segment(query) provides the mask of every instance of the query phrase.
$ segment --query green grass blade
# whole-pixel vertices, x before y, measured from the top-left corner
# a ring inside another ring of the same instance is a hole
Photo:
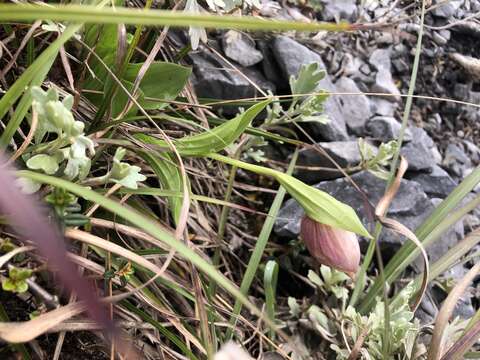
[[[26,88],[32,85],[41,85],[52,65],[62,45],[68,41],[81,27],[81,25],[71,25],[46,49],[42,52],[32,64],[23,73],[0,99],[0,119],[2,119],[13,106],[18,99],[24,94]],[[0,138],[0,148],[5,148],[9,143],[25,116],[31,103],[31,97],[27,91],[18,105],[13,118],[8,123]],[[14,11],[13,7],[10,11]]]
[[[100,9],[96,7],[87,5],[41,6],[17,4],[1,4],[0,9],[0,21],[29,21],[41,19],[43,20],[64,21],[104,24],[115,24],[183,27],[202,27],[222,29],[271,30],[286,31],[290,30],[303,31],[350,31],[357,28],[345,22],[339,24],[327,23],[267,20],[249,16],[240,17],[225,15],[190,14],[183,12],[167,11],[163,10],[133,9],[121,7]]]
[[[266,306],[267,313],[269,317],[273,320],[275,319],[275,312],[276,292],[278,277],[279,268],[278,263],[274,260],[269,260],[265,266],[264,277],[264,286]],[[270,337],[272,341],[275,337],[274,331],[270,331]]]
[[[110,199],[106,198],[92,190],[59,178],[41,174],[30,171],[24,170],[17,172],[17,176],[27,178],[34,181],[66,189],[73,194],[95,203],[133,224],[177,251],[177,253],[195,265],[200,270],[215,281],[228,292],[237,299],[235,300],[245,306],[253,313],[260,317],[262,315],[261,311],[257,308],[240,292],[238,288],[223,275],[218,272],[215,268],[195,252],[162,228],[150,219],[126,207],[122,206],[117,202]],[[264,321],[271,327],[276,328],[272,321],[264,317]]]
[[[480,181],[480,167],[477,167],[474,171],[463,180],[452,192],[415,231],[416,236],[422,243],[425,249],[436,240],[451,226],[461,219],[467,213],[473,209],[467,206],[462,207],[460,211],[454,212],[454,210],[462,200]],[[390,284],[395,281],[405,268],[410,264],[419,256],[420,250],[411,242],[406,242],[389,262],[385,268],[385,279]],[[360,305],[359,310],[364,313],[370,310],[375,303],[375,299],[383,287],[381,283],[377,278],[372,287],[371,287]]]
[[[285,197],[286,191],[281,185],[269,210],[269,215],[265,221],[248,264],[247,268],[243,277],[240,289],[243,296],[247,296],[249,290],[255,276],[263,254],[275,222],[277,215]],[[232,325],[227,332],[226,338],[228,339],[232,337],[234,326],[242,308],[242,304],[238,299],[235,303],[230,323]],[[298,149],[293,156],[286,174],[292,174],[298,155]]]

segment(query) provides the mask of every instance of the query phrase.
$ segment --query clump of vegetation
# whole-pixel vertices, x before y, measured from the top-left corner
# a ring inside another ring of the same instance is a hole
[[[0,142],[10,165],[15,164],[18,189],[44,206],[43,221],[66,237],[67,250],[51,239],[50,247],[58,247],[59,258],[36,256],[33,246],[48,254],[41,232],[27,231],[28,221],[16,221],[27,214],[5,212],[0,229],[1,248],[2,292],[0,299],[0,340],[9,344],[1,351],[5,354],[17,353],[27,359],[40,348],[56,349],[46,357],[80,356],[63,341],[79,328],[76,321],[87,314],[108,329],[109,319],[124,330],[130,342],[113,335],[111,344],[102,348],[106,358],[124,356],[129,351],[141,349],[143,358],[213,359],[215,355],[258,356],[268,351],[290,359],[438,359],[447,352],[458,357],[470,350],[480,331],[478,314],[468,321],[446,320],[460,294],[480,269],[476,268],[452,288],[433,330],[421,326],[414,313],[427,285],[463,258],[478,241],[475,231],[414,279],[403,272],[424,250],[480,202],[477,198],[463,205],[462,200],[480,181],[480,169],[473,171],[414,233],[384,215],[403,173],[395,168],[401,145],[397,140],[380,145],[377,153],[361,138],[359,142],[360,163],[347,171],[367,170],[391,184],[377,209],[369,209],[377,222],[375,231],[369,231],[350,206],[292,176],[300,147],[317,148],[297,137],[296,128],[307,122],[329,122],[323,110],[329,94],[319,87],[325,73],[315,63],[303,66],[296,77],[290,79],[291,96],[287,98],[272,94],[253,100],[239,99],[238,115],[227,119],[216,114],[211,107],[225,105],[221,100],[197,99],[188,83],[191,70],[183,57],[208,39],[206,28],[241,28],[247,30],[354,30],[360,28],[344,24],[310,24],[269,21],[253,17],[227,16],[232,10],[247,12],[261,5],[257,1],[217,0],[202,2],[186,0],[186,14],[154,11],[150,0],[141,14],[119,2],[113,7],[102,1],[89,6],[0,4],[0,35],[13,41],[1,46],[16,56],[7,65],[2,57],[0,115],[3,125]],[[287,244],[278,243],[271,230],[286,194],[297,200],[305,212],[301,237]],[[382,225],[410,238],[384,268],[379,255],[379,268],[371,267],[375,248]],[[66,284],[56,280],[66,271],[64,259],[72,262],[96,286],[89,292],[76,283]],[[164,39],[168,29],[157,25],[190,27],[190,44],[179,48]],[[289,165],[270,162],[262,149],[266,145],[281,146],[292,153]],[[360,235],[369,240],[369,248],[362,258],[358,242]],[[109,312],[87,307],[100,299],[109,304]],[[91,337],[89,341],[97,346],[110,336]],[[232,345],[217,351],[232,340],[243,346],[245,352]],[[10,225],[23,224],[12,234]],[[206,15],[204,7],[221,16]],[[11,305],[18,301],[23,314]],[[174,11],[166,1],[163,10]],[[77,292],[68,296],[63,287]],[[60,336],[44,335],[51,330]],[[434,333],[430,343],[425,334]]]

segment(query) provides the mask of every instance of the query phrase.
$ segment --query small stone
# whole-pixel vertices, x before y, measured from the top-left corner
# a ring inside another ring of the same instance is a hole
[[[342,112],[345,116],[346,125],[354,134],[359,135],[363,134],[366,123],[372,115],[369,100],[366,95],[353,95],[349,96],[347,95],[344,97],[340,96],[338,99],[342,108]],[[341,77],[335,84],[337,92],[352,93],[362,93],[355,83],[352,79],[345,77]]]
[[[432,39],[433,37],[433,40],[437,45],[442,46],[446,45],[448,43],[448,39],[447,39],[444,37],[438,32],[433,32]]]
[[[430,172],[435,164],[437,163],[437,155],[438,149],[433,141],[423,129],[413,126],[410,129],[412,136],[412,141],[404,145],[401,150],[401,154],[405,157],[409,164],[408,170],[413,171],[423,171]]]
[[[374,113],[377,115],[384,116],[393,117],[398,106],[398,104],[378,97],[374,97],[369,101],[371,101],[374,109]]]
[[[447,2],[446,2],[442,0],[437,0],[433,3],[436,5],[441,5],[439,6],[434,8],[432,12],[433,15],[438,17],[447,18],[447,19],[453,17],[462,4],[463,4],[464,0],[451,0]]]
[[[434,165],[431,173],[420,173],[413,175],[410,179],[415,181],[422,185],[423,190],[431,197],[442,198],[446,198],[455,188],[457,184],[450,176],[447,172],[437,165]]]
[[[299,152],[298,165],[312,167],[330,168],[334,171],[324,170],[303,169],[297,171],[296,176],[303,181],[309,183],[318,183],[319,181],[341,177],[342,175],[328,158],[317,151],[317,150],[308,148],[310,149],[304,149]],[[322,142],[318,144],[337,164],[343,168],[355,166],[359,164],[361,159],[357,141],[336,141],[334,142]],[[370,144],[371,148],[375,154],[378,149]]]
[[[347,20],[352,21],[356,20],[357,15],[357,11],[356,0],[322,0],[323,5],[323,9],[321,13],[324,20],[328,21],[332,21]]]
[[[404,59],[400,58],[399,58],[392,60],[393,65],[397,73],[403,74],[408,72],[409,70],[409,66]]]
[[[443,165],[456,175],[462,177],[465,170],[471,168],[471,162],[470,158],[466,155],[464,150],[460,146],[456,144],[449,144],[446,149],[444,154]]]
[[[390,72],[391,70],[391,50],[389,49],[375,49],[377,50],[373,51],[370,57],[369,61],[372,66],[378,71],[382,70],[382,69],[387,71]]]
[[[383,69],[378,71],[375,77],[375,82],[372,87],[372,91],[377,93],[388,94],[386,95],[381,95],[386,99],[390,101],[400,101],[401,99],[400,92],[394,82],[392,75],[389,71]]]
[[[198,96],[217,99],[235,99],[252,97],[259,95],[257,89],[248,81],[242,76],[235,71],[231,71],[226,63],[216,55],[206,51],[204,52],[197,52],[189,56],[193,63],[193,71],[192,82]],[[275,92],[275,86],[266,80],[260,72],[252,68],[244,68],[239,65],[239,69],[252,81],[263,90]]]
[[[311,50],[305,46],[285,36],[279,36],[274,39],[272,46],[272,50],[276,60],[283,74],[283,78],[287,83],[291,76],[297,76],[299,71],[302,66],[312,63],[318,63],[321,70],[326,68],[319,54]],[[325,124],[309,124],[312,136],[316,139],[323,139],[333,141],[348,140],[345,120],[348,115],[344,113],[337,96],[329,96],[325,103],[325,114],[332,120]],[[319,82],[319,88],[331,92],[335,92],[336,88],[329,76],[327,75]]]
[[[223,35],[222,40],[223,48],[224,52],[227,57],[245,67],[249,67],[255,65],[263,60],[263,56],[261,52],[255,48],[255,42],[247,35],[243,33],[233,30],[229,30]]]
[[[401,125],[396,119],[392,117],[382,116],[378,116],[373,118],[367,123],[366,128],[367,132],[371,137],[375,139],[383,142],[387,142],[391,140],[395,140],[399,138],[401,130]],[[406,129],[404,140],[409,142],[411,139],[411,134],[409,130],[410,129]]]
[[[463,143],[465,147],[466,153],[467,151],[468,156],[473,163],[479,163],[480,161],[480,148],[476,145],[470,141],[466,140],[464,140]]]

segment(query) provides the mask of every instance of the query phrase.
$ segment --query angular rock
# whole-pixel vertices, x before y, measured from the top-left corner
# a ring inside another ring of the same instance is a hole
[[[433,209],[433,205],[421,188],[420,184],[407,180],[402,180],[401,186],[397,195],[393,201],[389,210],[388,216],[399,221],[410,229],[415,229],[429,214]],[[365,209],[365,203],[363,198],[347,179],[343,178],[331,181],[324,181],[314,186],[317,188],[325,191],[339,200],[353,207],[365,225],[371,225],[368,215]],[[278,235],[286,237],[294,237],[298,235],[300,231],[300,221],[304,213],[302,207],[293,199],[289,199],[281,209],[275,225],[275,230]],[[368,200],[375,206],[379,201],[385,190],[386,182],[365,171],[350,176],[352,180],[364,191]],[[389,231],[383,231],[380,241],[384,249],[389,250],[397,248],[404,242],[404,239]],[[363,245],[367,244],[363,241]]]
[[[385,70],[389,72],[391,71],[391,50],[389,49],[377,49],[372,52],[372,53],[369,60],[370,64],[378,71]]]
[[[453,191],[457,184],[450,176],[447,172],[437,165],[434,165],[431,173],[417,173],[409,178],[419,183],[427,194],[432,197],[439,198],[445,198]]]
[[[435,16],[444,18],[448,19],[454,16],[457,11],[460,7],[463,4],[464,0],[451,0],[447,2],[445,2],[441,0],[436,0],[438,1],[434,1],[434,4],[441,4],[440,6],[433,9],[432,14]]]
[[[273,39],[272,50],[276,60],[283,74],[284,82],[288,83],[289,76],[297,76],[299,71],[302,66],[312,63],[318,63],[320,68],[326,68],[319,54],[318,54],[296,41],[284,36],[280,36]],[[346,116],[336,96],[330,96],[325,103],[325,112],[331,120],[328,124],[311,124],[312,133],[315,139],[316,137],[331,141],[348,140],[345,121]],[[323,89],[331,92],[335,92],[335,87],[328,75],[319,82],[319,89]]]
[[[346,116],[345,119],[347,127],[356,135],[364,135],[365,125],[372,115],[370,100],[364,95],[355,95],[351,96],[339,97],[338,99],[342,107],[343,112]],[[353,80],[347,77],[341,77],[335,84],[337,92],[352,93],[361,93],[361,91]]]
[[[400,101],[401,97],[400,96],[400,92],[394,82],[391,72],[383,69],[378,71],[375,77],[375,82],[372,87],[372,91],[375,92],[385,94],[391,94],[389,95],[384,95],[384,98],[390,101]]]
[[[263,60],[263,56],[261,52],[255,48],[255,42],[247,35],[243,33],[232,30],[228,30],[222,37],[222,43],[224,52],[227,57],[235,61],[239,64],[245,67],[249,67],[254,65],[258,63]]]
[[[329,21],[347,20],[352,21],[356,20],[358,9],[357,11],[356,0],[322,0],[323,8],[321,13],[324,20]]]
[[[443,165],[456,175],[462,177],[466,174],[466,170],[470,169],[472,165],[470,158],[466,154],[462,147],[456,144],[451,143],[447,147],[444,154]]]
[[[237,72],[229,69],[231,68],[215,54],[206,52],[198,52],[190,55],[193,65],[193,71],[192,82],[198,96],[202,97],[218,99],[232,99],[247,98],[259,95],[257,90],[253,85]],[[274,85],[265,79],[263,75],[258,71],[252,68],[245,68],[238,66],[240,71],[244,72],[246,76],[264,91],[275,91]]]
[[[330,168],[334,171],[307,169],[298,170],[296,176],[303,181],[309,183],[315,183],[324,180],[337,178],[342,176],[329,159],[314,149],[304,149],[299,152],[298,165],[304,166],[315,167]],[[343,168],[355,166],[359,164],[361,159],[357,141],[339,141],[337,142],[324,142],[318,143],[335,162]],[[377,148],[371,145],[372,150],[376,152]]]
[[[378,97],[374,97],[370,100],[372,104],[374,109],[373,111],[376,115],[393,117],[398,106],[398,104]]]
[[[399,139],[401,129],[401,125],[395,118],[386,116],[378,116],[373,118],[367,123],[366,128],[367,134],[371,137],[375,139],[383,142],[387,142],[391,140]],[[412,136],[409,130],[407,129],[404,136],[404,141],[410,141]]]
[[[434,142],[422,128],[413,126],[409,128],[412,134],[412,141],[404,145],[401,150],[401,154],[406,158],[409,164],[408,171],[423,171],[430,172],[435,164],[442,159],[438,159],[438,150]]]

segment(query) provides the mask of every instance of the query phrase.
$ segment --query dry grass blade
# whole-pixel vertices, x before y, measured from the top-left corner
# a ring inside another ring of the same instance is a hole
[[[21,253],[31,251],[36,248],[32,246],[23,246],[15,249],[0,257],[0,269],[11,259],[15,256]]]
[[[439,312],[435,321],[435,326],[428,354],[428,360],[438,360],[441,358],[445,344],[444,338],[443,340],[444,331],[452,314],[456,304],[461,295],[463,294],[468,286],[480,271],[480,263],[476,263],[469,271],[456,285],[451,291],[444,302]]]
[[[410,240],[420,249],[424,262],[424,269],[421,287],[419,291],[416,299],[411,306],[413,312],[417,309],[421,302],[427,288],[429,277],[429,263],[428,256],[421,242],[412,231],[402,224],[395,220],[384,217],[377,217],[383,226],[404,236]]]
[[[136,263],[141,266],[151,271],[156,275],[161,274],[168,280],[173,281],[173,279],[160,268],[158,266],[147,260],[141,256],[136,254],[131,251],[111,242],[107,241],[102,238],[80,230],[74,229],[67,229],[65,232],[65,236],[69,238],[87,243],[91,245],[96,246],[110,252],[121,256]]]
[[[400,187],[401,181],[408,167],[408,163],[404,157],[401,157],[400,165],[399,165],[396,177],[394,179],[382,198],[377,205],[375,211],[375,216],[384,216]]]
[[[23,322],[4,322],[0,323],[0,339],[7,342],[16,343],[28,342],[41,335],[66,320],[85,311],[86,307],[83,302],[78,302],[67,305],[43,314],[31,320]]]
[[[29,132],[26,137],[22,144],[17,150],[10,158],[7,163],[7,164],[11,164],[22,155],[25,150],[31,142],[33,138],[38,125],[38,115],[34,109],[32,107],[32,118]]]
[[[424,295],[428,284],[429,274],[429,263],[428,256],[421,242],[414,233],[402,224],[397,221],[385,217],[384,215],[392,202],[401,184],[401,181],[408,167],[408,163],[402,155],[400,163],[395,177],[379,202],[375,210],[375,214],[380,223],[387,228],[404,236],[410,240],[420,249],[424,262],[424,271],[421,288],[415,301],[412,306],[413,312],[418,307]]]

